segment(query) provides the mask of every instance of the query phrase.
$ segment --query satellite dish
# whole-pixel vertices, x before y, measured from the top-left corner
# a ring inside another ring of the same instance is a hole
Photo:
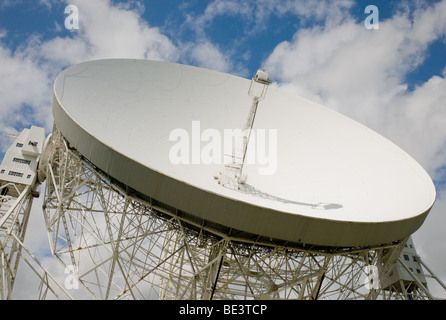
[[[252,105],[252,98],[248,93],[252,80],[210,70],[178,64],[143,60],[111,59],[81,63],[64,70],[55,80],[53,112],[55,123],[71,147],[113,183],[125,188],[135,195],[164,207],[191,221],[236,238],[270,241],[277,243],[335,247],[373,246],[403,240],[421,226],[435,200],[435,189],[431,179],[422,167],[404,151],[370,129],[334,111],[311,101],[282,91],[274,84],[269,85],[268,92],[258,107],[248,150],[255,160],[244,164],[242,187],[233,189],[222,186],[214,177],[225,167],[224,146],[228,144],[225,134],[242,127]]]

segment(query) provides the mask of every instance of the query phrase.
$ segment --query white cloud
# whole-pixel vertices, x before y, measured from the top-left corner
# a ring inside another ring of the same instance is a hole
[[[0,42],[0,77],[1,81],[0,90],[0,150],[6,151],[12,141],[5,135],[17,133],[16,126],[29,126],[32,124],[38,124],[43,125],[47,124],[45,114],[47,114],[50,108],[51,96],[49,96],[48,86],[50,82],[47,74],[36,65],[32,57],[22,53],[14,53],[3,47]]]
[[[74,0],[70,4],[77,6],[79,11],[79,30],[73,30],[73,37],[55,38],[42,45],[42,55],[49,60],[64,63],[77,63],[81,61],[108,58],[129,58],[174,61],[180,56],[178,50],[171,40],[160,32],[157,28],[151,27],[140,18],[141,9],[133,10],[128,6],[114,6],[107,0],[94,1]]]
[[[233,71],[233,65],[227,55],[224,54],[217,45],[212,44],[211,41],[203,40],[198,43],[188,43],[182,44],[181,48],[182,50],[184,63],[195,65],[206,68],[224,72],[229,72]]]
[[[437,176],[437,171],[443,167],[446,163],[446,79],[438,76],[434,76],[422,85],[418,87],[412,92],[399,96],[392,101],[395,103],[393,110],[389,107],[392,113],[392,120],[385,129],[386,134],[392,137],[393,140],[413,155],[430,173],[435,178],[441,178],[441,176]]]
[[[23,104],[34,105],[40,105],[42,101],[46,100],[42,88],[44,88],[48,81],[45,73],[37,67],[31,57],[23,56],[19,54],[13,54],[7,49],[0,46],[0,77],[2,80],[2,84],[0,87],[0,94],[2,98],[0,107],[2,112],[0,116],[3,117],[6,115],[10,116],[11,111],[14,110],[14,106],[19,106]]]
[[[207,34],[206,30],[213,22],[216,17],[225,15],[228,16],[251,16],[247,13],[251,11],[251,6],[246,2],[242,2],[231,0],[214,0],[207,5],[203,13],[199,15],[189,14],[186,17],[185,26],[193,30],[197,33],[200,38],[205,38]]]

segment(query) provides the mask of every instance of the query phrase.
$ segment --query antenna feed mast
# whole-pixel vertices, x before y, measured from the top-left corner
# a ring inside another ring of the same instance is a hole
[[[252,78],[250,86],[248,92],[248,94],[256,100],[263,100],[266,95],[267,90],[269,85],[270,85],[271,81],[268,74],[265,70],[261,69],[259,69],[254,77]]]
[[[226,163],[225,166],[224,171],[214,178],[218,179],[218,183],[228,188],[235,190],[240,190],[248,177],[242,174],[243,167],[245,163],[248,145],[255,118],[259,101],[264,99],[268,88],[271,82],[268,74],[264,69],[259,69],[256,74],[252,79],[249,87],[248,94],[252,99],[252,104],[242,132],[242,143],[241,148],[233,151],[230,163]]]

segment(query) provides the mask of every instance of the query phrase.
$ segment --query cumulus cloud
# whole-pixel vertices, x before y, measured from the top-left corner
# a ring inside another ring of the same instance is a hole
[[[202,67],[216,70],[224,72],[232,71],[232,64],[230,60],[227,56],[225,56],[217,46],[209,41],[202,41],[197,44],[189,43],[185,43],[182,47],[184,51],[189,53],[182,59],[188,60],[192,64]]]
[[[43,57],[52,61],[59,61],[64,64],[73,64],[81,61],[108,58],[129,58],[159,60],[173,61],[178,59],[178,50],[171,40],[154,27],[150,27],[146,22],[141,19],[140,11],[134,10],[128,6],[114,6],[107,0],[96,1],[74,0],[69,3],[76,6],[79,11],[79,30],[73,30],[73,37],[58,37],[42,44],[41,51]]]
[[[41,112],[43,110],[48,111],[51,98],[47,96],[50,81],[46,73],[38,67],[32,57],[20,52],[13,53],[0,43],[0,77],[1,81],[0,90],[0,150],[6,151],[12,141],[5,135],[18,133],[16,127],[28,126],[35,124],[46,125],[46,119]]]

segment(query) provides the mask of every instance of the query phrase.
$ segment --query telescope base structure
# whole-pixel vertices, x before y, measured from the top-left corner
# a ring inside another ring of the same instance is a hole
[[[46,169],[44,216],[52,253],[70,274],[70,282],[64,286],[74,298],[113,299],[223,299],[402,299],[431,299],[426,287],[412,288],[410,293],[380,286],[397,261],[405,241],[380,247],[366,248],[323,248],[287,247],[232,237],[179,216],[170,209],[132,195],[132,191],[114,183],[68,145],[55,126],[50,142],[50,155]]]

